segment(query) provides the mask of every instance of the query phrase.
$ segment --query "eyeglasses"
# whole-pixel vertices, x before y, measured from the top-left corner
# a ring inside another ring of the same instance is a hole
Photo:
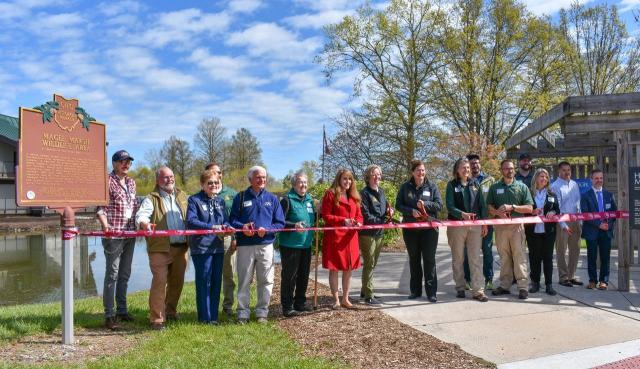
[[[213,186],[213,185],[217,186],[221,184],[220,183],[219,181],[208,181],[207,184],[209,186]]]

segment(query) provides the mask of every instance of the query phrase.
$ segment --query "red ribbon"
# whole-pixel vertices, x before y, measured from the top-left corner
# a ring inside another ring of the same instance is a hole
[[[629,218],[629,211],[609,211],[607,212],[599,212],[557,215],[548,218],[544,216],[533,216],[503,219],[450,220],[418,222],[414,223],[404,223],[396,224],[392,223],[371,225],[351,226],[316,227],[276,229],[266,229],[266,232],[326,231],[331,230],[365,230],[388,229],[413,229],[447,227],[456,227],[486,225],[490,225],[497,226],[501,225],[524,224],[570,222],[588,220],[613,219]],[[148,231],[113,231],[105,232],[101,231],[89,232],[82,232],[81,235],[89,236],[125,238],[134,237],[156,237],[179,236],[188,236],[212,234],[229,233],[229,230],[154,230]],[[243,229],[236,229],[235,232],[243,232]],[[77,230],[72,238],[77,234]]]
[[[80,234],[80,233],[77,228],[73,228],[71,229],[63,229],[62,232],[62,239],[65,240],[71,240],[75,238],[76,236]]]

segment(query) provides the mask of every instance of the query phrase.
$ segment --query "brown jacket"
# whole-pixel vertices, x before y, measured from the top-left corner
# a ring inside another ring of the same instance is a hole
[[[156,230],[168,230],[166,215],[166,210],[157,186],[148,196],[148,197],[152,202],[154,210],[150,218],[150,222],[156,225]],[[168,252],[170,249],[170,241],[169,237],[146,237],[147,247],[148,252]],[[187,197],[184,192],[176,188],[175,190],[176,200],[181,212],[183,219],[186,224]]]

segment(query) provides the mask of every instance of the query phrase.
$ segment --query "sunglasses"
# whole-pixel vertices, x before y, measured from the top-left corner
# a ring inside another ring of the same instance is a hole
[[[220,182],[216,181],[209,181],[208,180],[207,185],[211,186],[215,185],[217,185],[215,186],[220,185]]]

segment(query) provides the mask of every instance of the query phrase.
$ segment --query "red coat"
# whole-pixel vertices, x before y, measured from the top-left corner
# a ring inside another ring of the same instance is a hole
[[[353,270],[360,267],[358,232],[353,230],[324,231],[322,254],[322,264],[323,268],[331,270]],[[345,219],[352,218],[363,224],[363,218],[360,206],[352,199],[340,198],[338,205],[335,205],[334,198],[334,194],[332,190],[328,190],[323,197],[321,212],[326,226],[344,226]]]

